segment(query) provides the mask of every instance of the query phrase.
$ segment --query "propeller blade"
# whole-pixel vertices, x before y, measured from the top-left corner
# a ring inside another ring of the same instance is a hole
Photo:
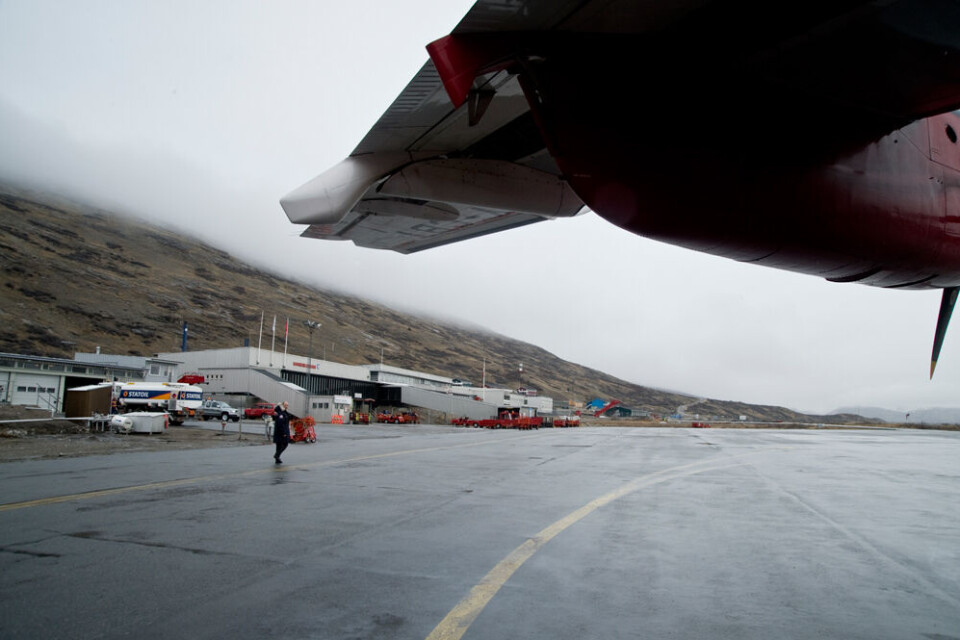
[[[931,363],[930,376],[931,380],[935,370],[947,329],[958,295],[958,287],[949,287],[944,289],[936,328]]]

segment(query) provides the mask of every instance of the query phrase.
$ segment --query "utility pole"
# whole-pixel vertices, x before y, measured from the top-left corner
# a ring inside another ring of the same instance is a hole
[[[486,387],[485,378],[486,380],[486,376],[485,369],[486,371],[485,360],[485,355],[483,358],[482,380],[481,384],[482,392],[482,401],[486,403],[486,395],[485,391]]]
[[[320,322],[309,320],[307,320],[302,323],[308,328],[310,339],[309,339],[308,362],[308,373],[312,375],[312,349],[313,331],[321,326]]]

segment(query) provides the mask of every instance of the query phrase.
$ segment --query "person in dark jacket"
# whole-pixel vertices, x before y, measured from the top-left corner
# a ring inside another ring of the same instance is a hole
[[[290,440],[290,415],[288,411],[288,402],[285,401],[276,407],[273,414],[274,420],[274,425],[273,440],[276,446],[276,452],[274,457],[276,465],[282,463],[280,456],[287,447]]]

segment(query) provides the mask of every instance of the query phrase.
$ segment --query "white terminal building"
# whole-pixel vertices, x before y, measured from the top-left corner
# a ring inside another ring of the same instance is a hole
[[[319,422],[330,422],[334,414],[348,419],[355,407],[362,404],[368,408],[417,407],[444,413],[449,417],[466,417],[472,419],[496,418],[501,411],[514,411],[525,417],[553,415],[553,399],[548,397],[534,397],[511,390],[465,386],[451,378],[379,364],[349,365],[304,356],[248,347],[215,350],[159,353],[154,360],[177,363],[171,375],[172,381],[187,373],[204,376],[204,388],[209,396],[242,407],[261,401],[275,403],[289,401],[291,413],[300,416],[310,415]]]
[[[509,389],[473,387],[455,379],[381,364],[351,365],[250,347],[162,353],[149,357],[96,353],[76,353],[73,360],[14,354],[0,354],[0,403],[40,407],[53,412],[63,412],[70,389],[102,382],[176,382],[183,374],[203,375],[205,396],[243,408],[258,402],[289,402],[292,414],[303,417],[310,415],[319,422],[329,422],[336,415],[348,420],[352,412],[362,406],[365,410],[390,408],[397,410],[408,407],[429,409],[451,418],[488,419],[498,417],[502,411],[512,411],[524,417],[553,416],[553,398],[520,393]]]

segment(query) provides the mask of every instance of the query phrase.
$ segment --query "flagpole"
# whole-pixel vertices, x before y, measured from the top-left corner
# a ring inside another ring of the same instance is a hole
[[[276,320],[276,314],[273,319],[272,328],[272,339],[271,348],[270,365],[272,368],[273,364],[272,358],[275,351],[275,342]]]
[[[284,352],[282,368],[286,368],[286,363],[288,340],[289,318],[288,316],[285,323],[284,342]]]
[[[261,352],[262,336],[264,317],[264,312],[262,309],[261,316],[261,320],[258,341],[258,347],[257,358],[256,362],[258,366],[260,363]]]

